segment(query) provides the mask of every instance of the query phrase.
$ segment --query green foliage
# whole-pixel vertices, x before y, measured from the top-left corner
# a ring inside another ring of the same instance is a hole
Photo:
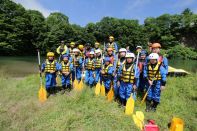
[[[39,48],[42,54],[46,53],[48,51],[54,51],[59,45],[61,40],[65,40],[66,43],[74,42],[83,44],[87,43],[91,43],[92,45],[97,41],[102,43],[107,42],[110,35],[113,35],[119,46],[119,47],[123,47],[130,46],[131,51],[134,51],[136,46],[140,45],[146,48],[148,42],[159,42],[162,44],[162,48],[166,50],[179,44],[180,43],[193,48],[197,49],[197,14],[192,13],[190,9],[186,9],[180,14],[171,15],[169,14],[164,14],[156,18],[149,17],[145,20],[143,25],[139,25],[138,20],[131,20],[121,19],[109,17],[105,17],[100,21],[96,23],[89,23],[84,27],[80,27],[79,25],[71,24],[69,22],[69,18],[63,14],[58,12],[51,13],[47,18],[44,18],[42,14],[38,11],[32,10],[26,10],[19,4],[17,4],[10,0],[1,0],[0,5],[0,48],[0,55],[32,55],[36,54],[36,49]]]
[[[188,59],[192,59],[197,60],[197,52],[196,52],[191,48],[185,47],[181,45],[177,45],[172,48],[168,50],[167,50],[166,54],[167,53],[169,58],[175,58]]]
[[[0,3],[0,20],[1,18],[0,25],[0,42],[6,43],[8,44],[3,44],[7,47],[3,47],[4,50],[0,50],[3,52],[0,52],[1,55],[7,55],[16,53],[23,54],[27,53],[32,53],[31,48],[32,50],[32,45],[29,39],[30,35],[31,37],[30,25],[30,21],[29,16],[25,9],[20,5],[14,3],[8,0],[2,0]],[[8,50],[5,50],[8,46],[9,47]],[[25,53],[24,50],[24,49],[26,49]]]
[[[43,15],[38,11],[34,10],[27,10],[27,13],[32,15],[30,15],[31,32],[31,43],[37,48],[45,48],[45,47],[42,43],[46,36],[45,33],[46,32],[45,19]]]

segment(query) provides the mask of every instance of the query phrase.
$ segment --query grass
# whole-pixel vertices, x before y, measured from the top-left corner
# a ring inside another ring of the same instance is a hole
[[[86,88],[81,92],[71,91],[69,95],[67,94],[62,95],[58,94],[49,98],[44,104],[39,103],[37,96],[39,86],[39,79],[37,75],[32,75],[23,79],[17,79],[8,77],[6,78],[0,77],[0,94],[0,130],[70,130],[130,130],[134,131],[138,130],[134,124],[132,118],[124,115],[124,109],[119,107],[117,103],[113,102],[110,103],[106,101],[106,99],[102,97],[95,97],[93,90]],[[197,130],[196,124],[197,122],[197,112],[196,107],[197,103],[197,83],[196,85],[197,78],[197,74],[186,77],[176,78],[169,78],[166,90],[162,92],[161,102],[156,113],[145,113],[145,119],[154,119],[159,126],[161,130],[168,130],[167,124],[170,122],[173,116],[179,117],[183,119],[185,123],[185,131],[193,131]],[[139,110],[144,111],[145,105],[141,106],[140,107],[139,100],[136,102],[136,106],[135,110]]]
[[[14,77],[22,77],[26,76],[30,74],[36,73],[38,72],[38,68],[37,61],[36,57],[30,57],[32,56],[24,57],[4,57],[0,56],[0,74],[6,74],[8,78],[9,76]]]

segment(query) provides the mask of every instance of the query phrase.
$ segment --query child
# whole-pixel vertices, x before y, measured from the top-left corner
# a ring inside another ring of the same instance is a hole
[[[73,83],[75,79],[75,74],[76,76],[76,80],[77,78],[78,82],[81,80],[82,68],[83,60],[81,56],[80,57],[80,53],[79,49],[75,48],[73,49],[74,55],[73,59],[72,57],[73,64],[72,79]],[[76,75],[75,73],[76,71]]]
[[[73,69],[73,65],[70,61],[69,63],[69,57],[68,55],[64,55],[62,56],[63,60],[61,63],[61,67],[60,71],[62,75],[62,85],[63,91],[62,89],[62,93],[63,95],[65,91],[67,88],[70,92],[71,88],[71,82],[70,84],[71,78],[71,73]]]
[[[103,59],[101,55],[101,51],[102,50],[98,49],[96,50],[95,51],[96,56],[95,61],[95,83],[98,83],[99,81],[101,68],[103,63],[102,64],[102,59]]]
[[[127,99],[130,97],[130,96],[133,91],[134,94],[134,92],[137,88],[139,76],[139,68],[135,68],[136,65],[134,64],[135,56],[133,53],[127,53],[126,56],[126,60],[125,64],[124,64],[119,68],[118,75],[118,80],[117,85],[120,86],[119,92],[120,96],[121,103],[124,107],[126,104]],[[133,97],[135,97],[134,95]]]
[[[85,76],[85,83],[92,88],[94,84],[95,74],[94,69],[95,71],[95,62],[94,55],[94,51],[91,51],[89,54],[89,59],[88,57],[85,61],[85,69],[86,67]]]
[[[48,94],[47,95],[49,98],[49,95],[53,95],[55,93],[56,79],[56,74],[60,67],[58,63],[54,58],[54,53],[52,52],[48,52],[47,54],[47,58],[45,62],[42,65],[41,71],[44,72],[45,72],[45,82],[46,80],[45,84],[46,90]]]
[[[160,103],[160,97],[161,89],[162,91],[165,87],[166,81],[166,70],[161,64],[158,60],[159,59],[159,55],[156,53],[151,53],[149,56],[149,63],[145,66],[144,71],[144,78],[146,78],[148,82],[147,83],[149,88],[148,93],[146,100],[146,107],[145,111],[147,112],[151,111],[151,110],[155,112],[158,104]]]
[[[109,57],[105,57],[104,61],[105,63],[105,64],[101,71],[102,79],[103,83],[104,81],[105,91],[106,95],[109,91],[111,87],[112,81],[113,83],[113,78],[114,68],[112,64],[110,64],[110,58]]]

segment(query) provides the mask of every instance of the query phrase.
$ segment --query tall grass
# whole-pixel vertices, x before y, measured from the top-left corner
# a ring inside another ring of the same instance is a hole
[[[20,80],[12,78],[3,78],[1,75],[0,82],[0,130],[130,130],[134,131],[138,130],[134,124],[132,118],[124,115],[124,108],[118,106],[117,102],[107,102],[105,97],[98,97],[94,96],[94,92],[92,89],[86,88],[81,92],[72,91],[63,95],[58,94],[55,96],[51,96],[46,102],[42,104],[38,102],[37,94],[39,87],[39,79],[37,75],[33,75]],[[192,131],[197,130],[196,126],[197,120],[197,113],[196,109],[197,95],[196,97],[197,89],[197,74],[186,77],[176,78],[169,78],[166,89],[162,93],[161,102],[156,113],[145,113],[145,119],[154,119],[159,126],[160,126],[161,130],[168,130],[167,124],[168,124],[173,116],[181,117],[185,122],[185,130]],[[136,105],[135,110],[139,110],[144,111],[145,105],[141,106],[138,99]]]

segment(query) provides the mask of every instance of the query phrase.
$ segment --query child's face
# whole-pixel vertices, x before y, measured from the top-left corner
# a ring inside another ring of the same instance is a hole
[[[48,57],[49,60],[53,60],[55,58],[53,57]]]
[[[120,52],[120,57],[125,57],[126,53],[127,52]]]
[[[101,54],[102,53],[96,53],[96,55],[98,58]]]
[[[68,62],[68,58],[66,57],[64,57],[63,60],[64,62]]]
[[[74,52],[74,53],[77,57],[79,53],[78,52]]]
[[[152,48],[152,53],[160,53],[160,48]]]
[[[109,42],[113,42],[115,40],[113,38],[109,38]]]
[[[146,55],[142,55],[141,54],[140,59],[143,59],[143,61],[146,57]]]
[[[152,64],[156,64],[157,62],[157,60],[155,59],[151,59],[150,62]]]
[[[143,49],[139,48],[136,48],[138,49],[135,51],[139,52]]]
[[[90,58],[93,58],[95,56],[92,54],[91,53]]]
[[[109,61],[106,61],[105,64],[106,66],[109,65]]]
[[[113,52],[112,51],[108,51],[108,55],[112,55]]]
[[[126,59],[127,61],[127,63],[132,63],[133,62],[133,58],[132,59],[131,57]]]
[[[64,43],[61,43],[61,47],[63,48],[64,47]]]

